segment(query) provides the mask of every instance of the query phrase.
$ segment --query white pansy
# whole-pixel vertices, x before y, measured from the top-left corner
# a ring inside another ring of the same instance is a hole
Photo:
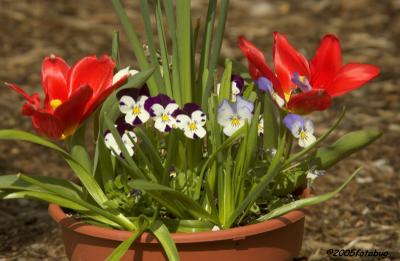
[[[200,110],[197,110],[192,112],[190,118],[188,115],[184,114],[179,114],[176,118],[176,126],[180,129],[184,131],[184,135],[187,137],[192,139],[197,138],[202,138],[206,135],[206,131],[204,127],[206,122],[206,117],[205,113]]]
[[[134,149],[133,151],[134,144],[132,140],[136,143],[137,142],[137,138],[136,134],[132,131],[125,131],[125,132],[121,137],[123,143],[124,143],[125,147],[131,157],[132,156],[134,155]],[[116,153],[119,157],[122,153],[121,150],[117,143],[116,139],[114,137],[111,132],[109,132],[105,135],[104,140],[105,144],[107,148],[111,150],[113,156],[117,156],[115,155]]]
[[[176,121],[173,115],[173,113],[180,107],[175,103],[171,103],[164,107],[160,104],[156,103],[151,106],[151,110],[152,110],[155,116],[153,118],[155,122],[154,127],[161,132],[165,132],[168,131],[176,126]]]
[[[148,97],[143,95],[138,97],[136,101],[132,97],[128,96],[122,96],[120,100],[119,108],[122,113],[125,114],[125,121],[130,124],[139,124],[147,122],[149,120],[150,116],[149,112],[144,108],[144,104],[148,98]]]

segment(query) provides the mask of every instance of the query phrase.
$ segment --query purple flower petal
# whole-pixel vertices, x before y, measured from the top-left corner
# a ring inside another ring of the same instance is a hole
[[[131,88],[123,89],[118,92],[117,93],[117,99],[119,100],[124,96],[129,96],[133,98],[136,101],[139,96],[145,96],[150,97],[150,93],[148,88],[146,84],[143,87],[139,88]]]
[[[240,95],[243,91],[244,85],[244,80],[240,75],[232,74],[231,79],[231,81],[236,83],[237,89],[238,87],[240,91]]]
[[[296,72],[294,72],[292,79],[291,79],[293,83],[297,85],[297,87],[301,89],[303,92],[307,92],[311,90],[312,88],[307,78],[302,77]]]
[[[288,129],[291,130],[292,130],[293,125],[298,122],[303,126],[304,124],[304,120],[301,116],[294,114],[287,114],[283,120],[283,122]]]
[[[265,77],[259,77],[257,81],[258,86],[261,91],[272,93],[273,89],[273,85],[271,81]]]
[[[134,128],[134,126],[130,124],[126,123],[124,117],[120,117],[115,121],[116,128],[118,131],[120,135],[122,135],[127,131],[132,131]]]
[[[144,105],[145,110],[147,110],[153,118],[155,116],[154,112],[151,109],[151,107],[155,104],[159,104],[165,108],[168,104],[175,103],[175,101],[168,96],[164,94],[160,94],[154,97],[151,97],[147,99]]]

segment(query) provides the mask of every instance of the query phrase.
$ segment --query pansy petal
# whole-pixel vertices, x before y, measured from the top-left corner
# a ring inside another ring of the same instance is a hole
[[[298,114],[307,114],[314,111],[321,111],[326,109],[330,107],[332,103],[331,98],[328,93],[324,90],[320,89],[314,89],[305,93],[301,93],[291,96],[291,97],[287,104],[287,109],[291,112]]]
[[[342,65],[342,57],[340,43],[339,39],[334,35],[325,35],[321,41],[319,47],[310,63],[311,75],[311,80],[310,82],[313,87],[323,89],[329,86],[332,81],[337,73],[340,69]]]
[[[304,126],[305,132],[308,134],[313,134],[314,132],[314,126],[312,121],[310,120],[306,120]]]
[[[316,137],[315,136],[311,134],[312,135],[307,135],[307,137],[303,139],[301,137],[298,142],[299,142],[299,146],[302,147],[307,147],[314,143],[316,141]]]
[[[170,115],[174,113],[179,107],[179,105],[175,103],[172,103],[168,104],[165,108],[165,113],[170,114]]]
[[[375,66],[367,64],[351,63],[343,66],[337,74],[331,85],[326,88],[328,94],[334,97],[340,96],[348,92],[358,88],[362,86],[362,85],[378,76],[380,72],[379,68]]]
[[[205,113],[204,112],[200,110],[197,110],[195,111],[191,114],[191,118],[195,121],[196,121],[199,126],[204,126],[206,122],[207,117]]]
[[[128,96],[123,96],[119,101],[119,108],[122,113],[127,114],[131,113],[133,108],[134,107],[136,103],[134,99],[132,97]]]
[[[161,132],[166,132],[167,127],[167,123],[161,120],[161,118],[157,118],[155,121],[154,127]]]
[[[235,113],[233,109],[227,100],[224,100],[220,105],[218,109],[217,116],[217,120],[220,125],[225,126],[229,125],[232,117]]]
[[[165,110],[163,106],[159,104],[155,103],[157,104],[153,104],[150,109],[151,114],[155,116],[159,116],[163,114]]]
[[[236,111],[239,112],[246,109],[251,112],[254,110],[254,104],[251,102],[245,99],[240,96],[236,98],[238,99],[237,100],[235,104],[236,106]]]
[[[244,125],[244,122],[242,121],[240,121],[238,125],[234,126],[231,124],[226,125],[223,129],[223,132],[225,135],[230,137],[231,136],[239,129]]]
[[[198,139],[199,137],[200,139],[205,137],[206,133],[206,132],[205,128],[204,128],[200,126],[198,126],[198,128],[194,131],[196,132],[194,132]]]
[[[147,111],[142,108],[142,111],[141,112],[137,117],[140,119],[141,123],[144,123],[148,121],[150,117],[150,115]],[[134,124],[136,124],[135,122]]]
[[[181,115],[176,116],[176,124],[178,128],[182,130],[186,128],[190,123],[191,122],[191,118],[188,116],[184,114],[179,114]]]

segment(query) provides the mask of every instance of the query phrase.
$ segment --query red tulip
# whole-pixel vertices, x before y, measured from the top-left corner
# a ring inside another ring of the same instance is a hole
[[[285,108],[290,112],[301,114],[306,114],[318,110],[325,110],[331,106],[331,99],[344,94],[360,87],[367,82],[378,76],[379,72],[379,68],[372,65],[356,63],[350,63],[342,66],[342,57],[339,39],[333,35],[328,35],[324,36],[314,57],[310,62],[301,54],[294,49],[283,34],[278,33],[274,33],[274,39],[273,56],[275,71],[274,73],[266,64],[264,55],[249,41],[242,36],[238,40],[239,47],[247,59],[249,66],[249,71],[253,79],[257,80],[261,77],[265,77],[272,82],[273,88],[285,102]]]
[[[11,88],[23,96],[26,101],[23,105],[22,110],[23,115],[31,117],[33,127],[40,133],[52,139],[62,139],[74,133],[81,123],[90,116],[93,111],[111,94],[114,89],[121,85],[127,80],[128,74],[122,77],[113,83],[114,70],[115,64],[111,58],[105,55],[99,58],[92,56],[85,57],[80,60],[70,68],[66,62],[61,58],[51,54],[50,56],[45,58],[42,64],[42,85],[45,97],[42,107],[39,96],[36,92],[31,96],[15,84],[5,83]]]

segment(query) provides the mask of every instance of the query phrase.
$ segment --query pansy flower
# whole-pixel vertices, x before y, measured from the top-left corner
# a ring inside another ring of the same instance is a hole
[[[246,100],[242,97],[238,95],[236,102],[231,103],[225,100],[221,103],[218,109],[217,116],[218,123],[223,126],[223,131],[225,135],[230,136],[233,134],[244,125],[246,121],[251,122],[254,106],[252,102]]]
[[[124,118],[126,123],[134,125],[138,125],[146,122],[150,118],[150,114],[144,107],[146,100],[150,97],[150,93],[147,85],[146,85],[139,89],[137,88],[130,88],[121,90],[117,93],[117,97],[119,101],[119,108],[122,113],[126,115]]]
[[[31,117],[33,127],[38,132],[52,139],[62,139],[74,133],[81,123],[88,118],[97,107],[118,87],[125,83],[129,75],[125,72],[120,73],[118,77],[114,80],[114,72],[115,63],[110,57],[105,55],[99,58],[95,56],[88,56],[83,58],[71,67],[61,58],[55,55],[51,55],[43,60],[42,67],[42,85],[45,98],[42,106],[38,93],[29,96],[23,89],[14,84],[6,84],[11,88],[23,96],[26,101],[23,105],[22,114]]]
[[[239,95],[242,95],[244,88],[244,84],[245,84],[244,80],[240,75],[232,74],[231,79],[231,99],[234,103],[236,101],[236,97]],[[219,96],[220,88],[221,84],[218,84],[217,87],[217,93]]]
[[[131,141],[133,140],[136,144],[137,140],[137,136],[136,135],[133,131],[134,126],[130,125],[125,122],[124,118],[119,118],[116,123],[115,125],[118,132],[121,136],[122,142],[124,143],[125,147],[131,157],[132,156],[134,155],[134,149],[133,151],[134,143]],[[110,149],[113,156],[117,156],[115,155],[122,156],[122,152],[115,138],[111,132],[107,131],[105,134],[104,139],[105,144],[108,149]]]
[[[177,110],[175,114],[176,114],[176,126],[180,129],[184,131],[184,135],[189,138],[194,139],[198,138],[202,138],[206,135],[206,131],[204,127],[206,122],[206,115],[201,109],[199,105],[192,103],[187,103],[182,110]]]
[[[238,43],[241,50],[247,59],[250,73],[253,79],[257,81],[260,77],[264,77],[271,81],[274,90],[284,102],[284,107],[287,111],[298,114],[305,114],[319,110],[324,110],[330,107],[332,98],[342,95],[361,86],[379,75],[379,68],[370,64],[351,63],[343,65],[339,39],[333,35],[328,35],[324,36],[316,53],[312,60],[308,61],[305,57],[294,49],[283,34],[278,33],[274,33],[274,46],[273,50],[274,72],[266,64],[264,55],[249,41],[243,37],[239,37]]]
[[[285,125],[291,132],[293,136],[297,139],[298,139],[298,143],[300,147],[306,147],[310,145],[316,141],[316,137],[314,135],[314,127],[312,121],[295,114],[290,114],[286,115],[283,121]]]
[[[264,133],[264,122],[263,115],[260,115],[259,118],[259,122],[257,126],[257,131],[259,136],[262,136]]]
[[[258,78],[257,83],[257,84],[259,88],[262,92],[269,92],[272,98],[276,103],[279,107],[284,107],[285,103],[284,99],[281,98],[277,92],[273,89],[273,85],[271,81],[265,77],[262,76]]]
[[[174,115],[175,111],[179,108],[178,104],[168,96],[164,94],[159,94],[158,96],[152,97],[146,100],[144,107],[150,114],[150,115],[155,121],[154,127],[161,132],[169,132],[172,128],[176,127],[176,123]]]

